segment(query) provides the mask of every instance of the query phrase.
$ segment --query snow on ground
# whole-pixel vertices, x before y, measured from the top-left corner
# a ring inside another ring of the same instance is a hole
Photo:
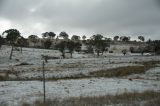
[[[93,78],[85,79],[69,80],[47,81],[46,84],[46,88],[47,98],[64,98],[69,97],[90,96],[94,96],[101,95],[122,93],[127,91],[129,92],[136,91],[140,91],[151,90],[160,91],[160,80],[158,79],[160,71],[160,65],[158,65],[154,68],[149,70],[143,74],[139,74],[131,75],[123,78]],[[140,64],[136,64],[137,62],[154,61],[160,61],[160,56],[147,56],[133,55],[129,54],[126,56],[122,56],[122,54],[111,54],[105,53],[104,56],[100,56],[100,58],[96,58],[96,55],[74,53],[73,58],[54,60],[50,60],[45,64],[46,78],[53,77],[61,77],[74,75],[82,73],[83,74],[87,74],[90,72],[106,69],[108,69],[125,66],[129,66],[142,65]],[[4,45],[0,51],[0,73],[3,73],[9,70],[17,73],[19,75],[12,75],[8,76],[12,79],[21,78],[31,79],[29,78],[37,78],[42,76],[42,62],[41,55],[57,56],[61,55],[59,51],[53,50],[36,49],[30,48],[23,48],[23,52],[21,55],[20,51],[14,51],[12,60],[8,59],[10,52],[10,48]],[[43,83],[40,81],[0,81],[0,103],[5,102],[10,106],[19,106],[23,102],[27,102],[31,103],[37,99],[42,99],[43,92],[42,87]],[[24,62],[28,63],[33,65],[25,65],[15,66]],[[134,79],[131,81],[127,79],[132,78]]]
[[[147,90],[152,90],[159,91],[160,89],[160,81],[156,81],[150,80],[151,81],[145,80],[136,80],[130,81],[126,79],[122,79],[102,78],[98,78],[100,79],[94,78],[90,78],[92,79],[71,80],[60,80],[55,82],[51,81],[46,82],[46,94],[47,98],[53,99],[56,98],[75,97],[84,96],[93,96],[111,94],[120,94],[127,91],[128,92],[139,91],[139,92]],[[0,93],[1,97],[0,100],[0,104],[3,100],[3,102],[7,102],[9,106],[18,106],[21,104],[19,103],[27,102],[31,103],[37,99],[42,99],[43,97],[43,91],[42,87],[43,83],[39,81],[8,81],[4,82],[0,82]]]
[[[160,60],[159,56],[140,56],[134,55],[120,56],[116,56],[110,55],[107,53],[103,54],[106,56],[102,56],[99,58],[93,58],[97,56],[96,55],[88,54],[80,54],[76,52],[76,53],[73,54],[73,58],[65,59],[52,60],[48,60],[48,64],[47,62],[45,66],[46,76],[47,78],[58,77],[65,77],[77,75],[82,74],[86,75],[90,72],[106,69],[117,68],[117,67],[128,66],[133,66],[137,65],[136,62],[151,61],[155,61]],[[7,47],[8,46],[3,46],[1,51],[0,52],[0,72],[2,73],[8,70],[13,70],[13,72],[17,72],[18,75],[9,75],[10,79],[22,78],[24,79],[33,78],[37,78],[41,77],[42,73],[41,72],[42,66],[42,62],[41,55],[58,56],[58,58],[61,54],[59,51],[55,50],[36,49],[32,48],[23,48],[23,53],[20,53],[20,51],[14,51],[13,55],[13,59],[11,60],[8,59],[10,51],[11,48]],[[15,66],[17,65],[24,62],[27,63],[32,64],[34,65]]]

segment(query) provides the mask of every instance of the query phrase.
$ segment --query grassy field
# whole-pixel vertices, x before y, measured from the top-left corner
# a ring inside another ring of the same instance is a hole
[[[130,93],[126,91],[125,93],[117,95],[107,95],[103,96],[89,97],[77,97],[65,99],[61,100],[57,99],[52,100],[52,99],[46,101],[45,105],[43,102],[44,101],[37,100],[34,104],[30,105],[26,103],[23,104],[23,106],[110,106],[108,105],[115,106],[159,106],[160,102],[160,92],[146,91],[141,93],[137,92]]]
[[[96,77],[104,77],[108,78],[115,77],[120,77],[127,76],[133,74],[139,74],[144,73],[148,70],[157,66],[155,65],[160,63],[160,61],[149,61],[147,62],[135,63],[138,65],[136,66],[125,66],[111,69],[105,70],[100,70],[92,72],[91,72],[87,75],[82,74],[82,73],[74,75],[61,77],[57,78],[59,77],[46,78],[46,80],[60,80],[75,79],[87,78]],[[17,77],[20,72],[9,70],[3,71],[4,72],[3,74],[5,75],[1,76],[0,77],[0,81],[8,81],[9,79],[9,75],[13,75],[13,73]],[[42,80],[42,78],[34,78],[26,79],[16,78],[18,79],[14,79],[14,81],[17,80],[17,81],[30,80]]]

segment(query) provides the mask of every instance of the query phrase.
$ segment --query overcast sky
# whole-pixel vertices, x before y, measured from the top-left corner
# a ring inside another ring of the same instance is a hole
[[[83,35],[90,36],[94,34],[101,34],[107,37],[115,36],[116,35],[121,36],[126,35],[136,39],[138,35],[143,35],[147,40],[148,38],[155,39],[160,39],[160,4],[159,0],[0,0],[0,33],[7,29],[13,28],[19,30],[23,36],[27,37],[32,34],[41,35],[41,33],[50,31],[54,32],[58,35],[62,31],[66,31],[70,36],[74,34],[81,36]]]

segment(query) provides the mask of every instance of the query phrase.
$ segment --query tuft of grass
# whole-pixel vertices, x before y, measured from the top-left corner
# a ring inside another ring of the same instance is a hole
[[[160,92],[148,91],[146,91],[141,93],[137,92],[133,92],[133,93],[126,92],[122,94],[112,95],[99,96],[91,97],[74,97],[66,99],[62,99],[62,100],[57,99],[51,100],[51,99],[46,101],[45,105],[43,102],[44,101],[38,101],[38,100],[33,104],[31,105],[36,106],[104,106],[111,105],[116,106],[114,105],[123,106],[159,106],[160,94]]]

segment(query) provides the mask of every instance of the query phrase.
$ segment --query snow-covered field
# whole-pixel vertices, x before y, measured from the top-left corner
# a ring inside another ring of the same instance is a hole
[[[43,83],[40,81],[16,81],[19,79],[24,80],[40,78],[42,77],[42,61],[41,55],[56,56],[60,57],[60,52],[55,50],[49,50],[28,48],[24,48],[22,53],[19,51],[13,51],[13,59],[9,61],[9,56],[11,47],[3,46],[0,52],[0,76],[5,76],[9,72],[8,76],[8,80],[12,81],[0,81],[0,103],[4,102],[11,106],[20,106],[24,101],[30,103],[34,102],[37,99],[43,99],[43,91],[42,87]],[[69,80],[47,81],[46,84],[46,94],[47,98],[63,98],[70,97],[89,96],[93,96],[111,94],[119,94],[127,91],[131,92],[136,91],[142,92],[141,91],[149,90],[160,91],[160,68],[158,63],[155,67],[142,74],[135,74],[120,78],[90,78]],[[69,53],[65,55],[69,58],[65,59],[49,60],[45,65],[46,78],[53,78],[51,77],[60,78],[74,76],[79,74],[88,75],[88,73],[101,70],[111,69],[124,66],[137,66],[142,64],[137,64],[137,62],[160,61],[160,56],[142,56],[139,54],[128,54],[126,57],[121,54],[110,54],[106,53],[98,58],[92,54],[84,54],[74,53],[72,60]],[[30,65],[19,65],[22,63],[27,63]],[[134,79],[132,81],[128,80],[130,78]]]
[[[160,81],[146,80],[138,80],[130,81],[127,79],[122,79],[102,78],[98,78],[100,79],[94,78],[90,78],[92,79],[71,80],[48,81],[46,83],[46,97],[49,98],[61,98],[70,97],[89,96],[94,96],[112,94],[120,94],[127,91],[130,92],[139,91],[139,92],[147,90],[152,90],[159,91],[160,89]],[[16,106],[21,103],[26,102],[31,103],[38,99],[42,100],[43,98],[43,83],[40,81],[9,81],[5,82],[0,82],[0,94],[1,96],[0,101],[6,102],[11,106]]]

